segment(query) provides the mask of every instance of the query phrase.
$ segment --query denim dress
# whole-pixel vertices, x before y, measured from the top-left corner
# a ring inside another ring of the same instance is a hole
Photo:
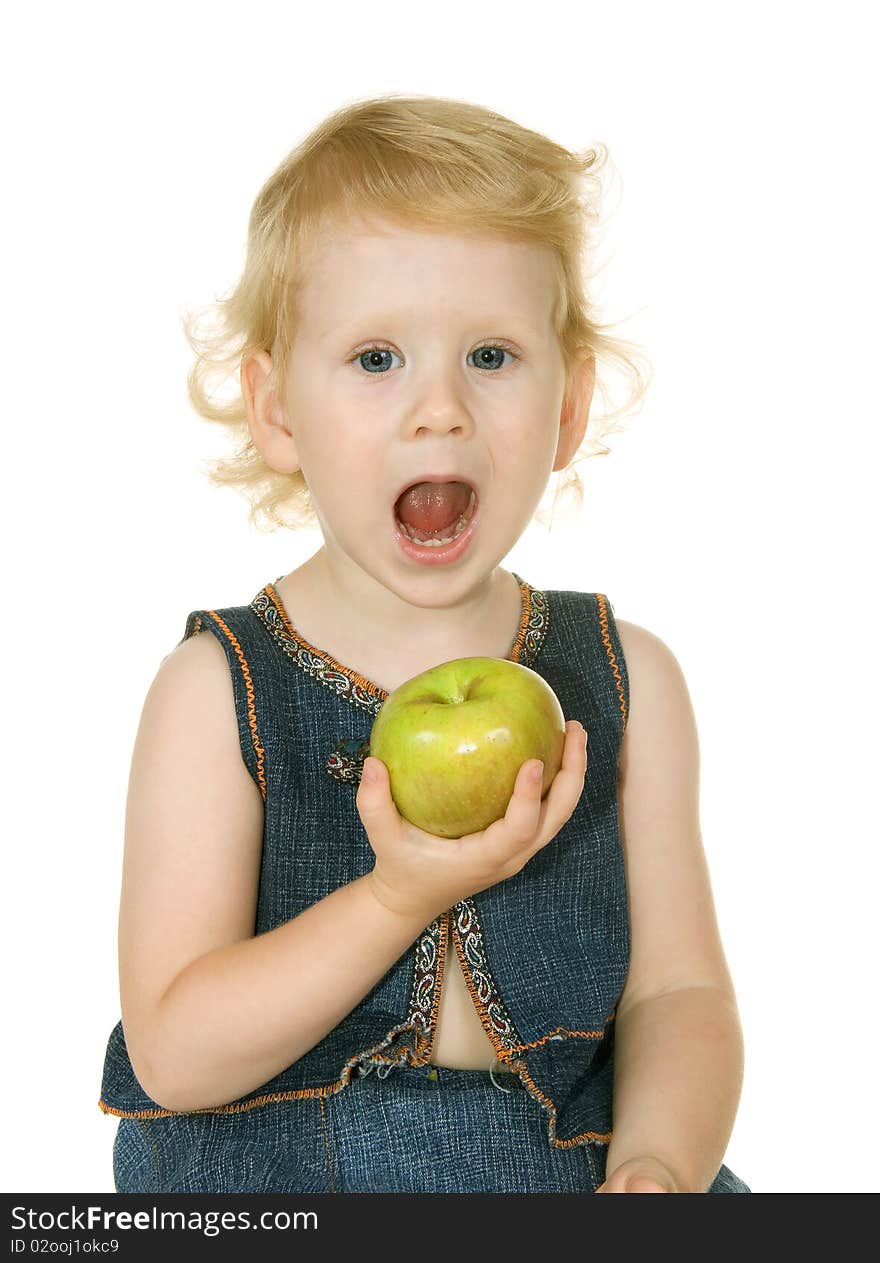
[[[556,692],[566,719],[577,718],[589,732],[589,763],[582,798],[561,831],[519,873],[458,903],[435,919],[336,1028],[274,1078],[224,1106],[183,1112],[165,1109],[145,1093],[132,1070],[121,1021],[113,1028],[106,1049],[99,1106],[119,1121],[112,1155],[116,1192],[257,1193],[368,1192],[592,1192],[605,1179],[607,1148],[611,1138],[615,1010],[626,979],[631,948],[627,891],[618,820],[618,761],[629,705],[628,675],[611,604],[604,594],[534,588],[518,575],[522,617],[508,657],[538,672]],[[333,891],[369,872],[376,861],[354,803],[373,721],[388,694],[299,635],[274,585],[268,582],[248,605],[190,612],[182,639],[209,631],[225,649],[232,680],[242,758],[264,801],[264,837],[254,935],[279,927]],[[497,1070],[459,1070],[431,1063],[445,956],[455,952],[476,1011],[495,1050]],[[708,1192],[750,1192],[747,1186],[722,1164]]]

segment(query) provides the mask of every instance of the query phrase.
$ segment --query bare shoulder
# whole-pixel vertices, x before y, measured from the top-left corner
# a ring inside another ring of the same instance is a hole
[[[179,663],[196,665],[213,663],[215,672],[218,666],[228,669],[226,654],[215,636],[207,630],[203,630],[182,641],[163,659],[157,672],[157,679],[163,672],[181,670]],[[171,665],[166,668],[166,663]]]
[[[616,617],[615,621],[625,654],[631,648],[637,652],[640,646],[645,643],[654,642],[659,645],[663,643],[659,638],[646,629],[634,623]]]
[[[621,645],[629,668],[631,660],[638,667],[642,662],[646,662],[649,669],[654,668],[681,669],[673,652],[661,638],[649,630],[637,624],[621,619],[615,619]]]
[[[719,934],[700,824],[700,753],[696,719],[684,672],[672,649],[658,636],[643,627],[618,619],[617,626],[629,678],[629,711],[620,753],[618,799],[620,832],[625,860],[632,934],[630,970],[618,1012],[644,998],[687,987],[712,986],[733,995]]]
[[[235,771],[234,779],[241,787],[253,789],[252,799],[260,796],[241,756],[233,687],[226,653],[214,635],[207,630],[196,634],[178,644],[161,662],[145,699],[135,752],[136,756],[151,736],[178,747],[177,754],[183,754],[182,746],[187,745],[185,759],[196,762],[200,748],[208,761],[220,757],[230,761],[229,772]]]
[[[135,1071],[149,1093],[151,1037],[156,1006],[178,973],[203,954],[253,935],[262,847],[263,802],[241,754],[231,677],[224,649],[210,632],[204,631],[179,644],[161,663],[147,692],[133,749],[128,788],[119,926],[119,968],[123,1026]]]
[[[692,753],[696,754],[697,735],[695,718],[685,677],[679,661],[669,646],[656,634],[634,623],[617,618],[616,625],[626,664],[629,689],[627,720],[621,751],[621,772],[633,745],[648,738],[647,724],[639,723],[633,728],[634,712],[640,713],[643,720],[646,712],[656,714],[659,709],[666,712],[666,725],[673,724],[684,738],[689,734],[692,740]]]

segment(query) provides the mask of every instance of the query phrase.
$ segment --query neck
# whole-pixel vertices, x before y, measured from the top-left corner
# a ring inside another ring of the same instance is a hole
[[[440,662],[450,656],[465,656],[467,644],[503,643],[502,653],[506,653],[515,634],[520,603],[519,587],[512,574],[498,566],[475,586],[456,586],[453,580],[436,584],[437,591],[420,602],[418,594],[402,594],[388,588],[344,557],[335,557],[323,546],[289,577],[293,607],[307,608],[319,616],[346,620],[348,611],[353,611],[348,624],[352,636],[362,637],[365,644],[395,646],[419,646],[420,651]]]

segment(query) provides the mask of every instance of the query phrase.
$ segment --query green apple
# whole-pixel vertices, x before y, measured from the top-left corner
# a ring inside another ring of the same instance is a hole
[[[388,769],[392,797],[401,815],[421,829],[441,837],[455,838],[482,830],[505,814],[521,764],[532,758],[544,761],[541,795],[546,793],[561,763],[565,737],[565,719],[556,693],[538,673],[509,659],[470,657],[446,661],[404,682],[389,695],[375,719],[370,736],[370,754],[383,762]]]

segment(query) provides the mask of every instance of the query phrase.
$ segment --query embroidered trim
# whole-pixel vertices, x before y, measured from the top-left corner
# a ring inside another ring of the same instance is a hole
[[[267,794],[265,770],[265,752],[258,735],[254,688],[248,663],[237,639],[226,623],[215,610],[206,611],[216,622],[232,645],[239,660],[246,687],[248,719],[257,766],[257,775],[262,799],[265,804]],[[197,614],[190,636],[200,633],[203,620]]]
[[[603,1028],[592,1031],[571,1031],[561,1027],[531,1043],[520,1042],[513,1022],[504,1005],[493,977],[485,961],[483,937],[476,908],[471,900],[464,900],[455,906],[454,939],[464,978],[476,1010],[499,1060],[520,1076],[527,1089],[548,1113],[548,1141],[555,1147],[566,1148],[589,1141],[610,1141],[611,1133],[585,1132],[569,1140],[559,1140],[556,1136],[557,1112],[555,1104],[541,1092],[528,1072],[527,1063],[516,1055],[552,1041],[560,1041],[568,1037],[600,1039],[615,1014],[605,1019]]]
[[[341,737],[337,741],[328,757],[325,767],[327,774],[342,783],[356,785],[360,783],[365,758],[369,753],[369,736],[362,739]]]
[[[486,961],[483,935],[476,907],[471,898],[459,902],[448,915],[452,923],[455,945],[463,976],[482,1024],[500,1059],[502,1051],[509,1056],[521,1042]]]
[[[449,915],[445,913],[428,926],[415,945],[413,976],[409,1005],[408,1021],[412,1024],[415,1037],[414,1065],[428,1064],[432,1048],[441,991],[441,982],[449,937]]]
[[[274,585],[269,582],[252,600],[251,607],[278,645],[297,667],[342,698],[375,717],[388,695],[385,690],[308,642],[297,632],[290,620],[282,600]],[[520,588],[521,616],[517,633],[508,659],[531,667],[536,660],[549,629],[550,611],[546,594],[532,587],[516,573],[512,572]],[[362,737],[341,735],[334,744],[325,764],[327,774],[342,784],[359,785],[365,757],[369,754],[369,731]]]
[[[365,677],[339,663],[329,655],[314,647],[297,633],[290,622],[282,600],[270,582],[252,599],[251,606],[278,645],[293,661],[297,667],[326,687],[355,706],[376,715],[387,694]]]
[[[610,638],[608,622],[607,599],[604,594],[595,593],[599,607],[600,622],[603,639],[615,679],[620,699],[620,708],[622,717],[623,731],[625,731],[627,723],[627,709],[625,692],[620,672]]]
[[[299,668],[338,695],[354,705],[375,715],[388,695],[385,690],[308,642],[295,630],[274,584],[267,583],[250,603],[250,607],[261,620],[275,641]],[[536,658],[549,628],[549,605],[546,594],[535,589],[519,576],[513,573],[520,588],[522,612],[519,628],[509,655],[511,661],[527,660],[527,666]]]
[[[532,587],[514,574],[521,586],[524,608],[518,636],[510,655],[511,660],[519,662],[527,666],[532,666],[537,657],[549,631],[550,623],[550,604],[546,593]]]

